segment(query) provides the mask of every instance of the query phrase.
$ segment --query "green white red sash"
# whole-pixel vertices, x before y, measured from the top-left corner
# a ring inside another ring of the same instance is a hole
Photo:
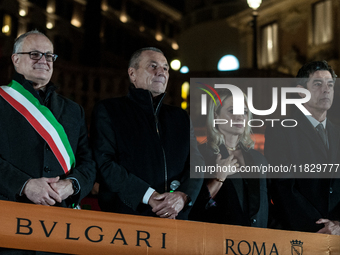
[[[20,84],[13,80],[8,86],[0,86],[0,95],[25,118],[47,143],[59,162],[66,174],[75,166],[75,157],[63,126],[58,122],[50,110],[46,107],[40,104],[39,100],[36,98]]]

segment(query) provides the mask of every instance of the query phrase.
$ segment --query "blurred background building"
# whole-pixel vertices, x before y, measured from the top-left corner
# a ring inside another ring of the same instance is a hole
[[[0,76],[2,84],[8,84],[13,73],[13,69],[10,58],[14,40],[18,35],[35,28],[45,33],[53,42],[59,59],[55,62],[53,80],[59,87],[59,93],[79,103],[85,108],[88,119],[95,103],[101,99],[126,95],[129,83],[127,73],[128,59],[134,51],[142,47],[152,46],[160,48],[169,60],[179,59],[178,67],[171,70],[166,103],[187,108],[189,104],[189,85],[190,77],[293,77],[304,63],[315,60],[327,60],[339,75],[340,27],[340,0],[199,0],[183,0],[179,1],[165,0],[0,0]],[[335,100],[329,116],[335,123],[340,124],[340,118],[336,111],[340,106],[340,94],[336,88]],[[271,90],[265,90],[261,95],[261,99],[271,100]],[[258,141],[259,150],[263,147],[261,135]],[[263,133],[263,129],[258,129],[256,133]],[[256,108],[261,109],[261,101]]]

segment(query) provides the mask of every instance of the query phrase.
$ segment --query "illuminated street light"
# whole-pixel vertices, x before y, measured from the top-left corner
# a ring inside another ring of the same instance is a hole
[[[173,70],[178,71],[179,70],[181,66],[181,62],[177,59],[176,59],[172,61],[171,61],[170,65]]]
[[[262,2],[262,0],[247,0],[247,2],[250,8],[254,9],[252,10],[257,10],[260,6]]]
[[[9,25],[6,25],[2,27],[2,32],[6,34],[7,33],[11,30],[10,29]]]
[[[182,66],[180,70],[181,73],[185,74],[189,72],[189,68],[186,66]]]
[[[108,11],[109,7],[108,6],[107,0],[103,0],[101,3],[101,9],[104,11]]]
[[[181,104],[181,108],[184,110],[186,110],[188,106],[187,102],[185,101],[184,100]]]
[[[253,9],[252,16],[253,14],[253,68],[256,69],[258,68],[257,61],[257,18],[258,14],[257,10],[260,6],[262,2],[262,0],[247,0],[249,7]]]
[[[46,8],[46,12],[50,14],[51,14],[55,13],[56,5],[56,1],[46,1],[48,2]]]
[[[219,60],[218,65],[218,70],[221,71],[230,71],[239,69],[239,62],[237,58],[235,56],[231,55],[225,55]]]
[[[163,39],[163,38],[162,34],[158,32],[155,36],[155,39],[158,41],[162,41]]]
[[[175,42],[172,43],[172,47],[174,50],[178,50],[179,49],[179,45]]]
[[[124,14],[121,14],[120,16],[120,20],[122,23],[126,23],[128,21],[128,17]]]
[[[80,28],[82,24],[81,23],[79,20],[80,19],[74,18],[71,20],[71,24],[76,27]]]
[[[185,82],[182,84],[181,91],[181,96],[185,101],[188,97],[190,88],[189,82]]]
[[[52,22],[47,22],[46,26],[48,29],[52,29],[54,26]]]
[[[22,9],[19,11],[19,15],[23,17],[26,16],[27,13],[26,10]]]
[[[188,108],[188,104],[187,100],[189,95],[190,89],[189,81],[188,83],[187,81],[183,83],[181,87],[181,96],[183,100],[181,104],[181,108],[185,110]]]
[[[11,34],[11,28],[12,20],[10,15],[5,14],[3,18],[3,20],[2,33],[8,36],[12,35]]]

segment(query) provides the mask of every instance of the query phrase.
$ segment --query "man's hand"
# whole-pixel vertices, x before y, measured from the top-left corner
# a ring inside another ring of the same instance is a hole
[[[333,235],[340,235],[340,222],[338,221],[332,221],[327,219],[323,219],[321,218],[315,223],[318,224],[325,224],[323,225],[325,226],[316,233],[321,233]]]
[[[55,183],[59,181],[59,177],[51,178],[47,178],[41,177],[43,178],[31,179],[26,183],[23,192],[29,200],[36,204],[47,205],[53,205],[57,202],[61,203],[62,199],[56,191],[52,189],[50,185]]]
[[[184,207],[187,202],[187,197],[185,193],[178,191],[177,191],[170,193],[166,193],[160,194],[154,197],[153,199],[157,201],[161,201],[161,203],[154,207],[153,207],[152,211],[162,218],[166,218],[175,219],[178,214]]]
[[[149,199],[148,204],[153,208],[159,205],[164,199],[154,199],[156,198],[154,197],[158,198],[158,197],[160,194],[156,191],[154,191],[152,195],[151,195]]]
[[[60,196],[62,200],[64,200],[68,198],[68,197],[74,193],[73,187],[72,184],[72,180],[70,179],[62,179],[64,180],[59,180],[59,181],[54,183],[50,183],[51,188]]]

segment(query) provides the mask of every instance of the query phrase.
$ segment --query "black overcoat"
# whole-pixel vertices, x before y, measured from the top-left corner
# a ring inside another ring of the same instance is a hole
[[[56,158],[45,141],[21,114],[14,109],[7,101],[0,97],[0,199],[4,200],[22,202],[31,202],[24,196],[19,196],[20,191],[27,180],[31,178],[50,177],[62,176],[60,178],[66,178],[64,172]],[[95,169],[95,164],[92,157],[88,142],[87,128],[85,122],[84,112],[81,106],[70,100],[65,98],[53,91],[53,84],[47,84],[48,90],[45,102],[34,89],[29,81],[25,80],[22,75],[16,74],[14,79],[39,100],[42,104],[46,104],[58,121],[63,127],[66,133],[76,159],[76,166],[71,171],[68,177],[75,177],[79,182],[81,189],[79,194],[57,205],[65,207],[70,207],[73,203],[77,203],[90,192],[93,186],[96,174]]]
[[[280,229],[315,232],[322,228],[323,224],[314,224],[318,219],[323,218],[334,220],[340,220],[340,183],[339,176],[340,166],[336,174],[334,165],[330,178],[322,178],[325,173],[308,173],[311,178],[295,178],[293,173],[283,175],[282,178],[276,178],[271,180],[270,191],[274,205],[274,209],[271,214]],[[326,127],[328,135],[329,145],[329,149],[326,149],[321,139],[308,119],[297,108],[291,117],[298,122],[297,126],[288,128],[281,125],[276,125],[273,127],[267,127],[265,137],[265,155],[270,165],[280,165],[296,167],[299,171],[300,166],[312,168],[312,165],[325,164],[340,164],[340,152],[339,148],[340,138],[340,129],[327,119]],[[308,177],[306,172],[303,177]]]
[[[154,99],[148,90],[130,88],[128,96],[104,100],[95,107],[92,118],[91,131],[91,138],[95,159],[98,165],[100,186],[99,200],[101,208],[106,211],[149,216],[155,216],[150,206],[141,203],[143,196],[150,186],[160,193],[170,191],[171,182],[175,180],[179,181],[180,185],[177,190],[186,193],[194,202],[199,191],[202,179],[190,179],[190,151],[197,164],[204,164],[201,156],[198,151],[189,116],[185,111],[177,107],[162,104],[163,94]],[[184,219],[191,208],[187,207],[177,217]]]
[[[255,173],[250,175],[254,178],[243,178],[241,173],[237,175],[241,178],[232,180],[231,177],[235,179],[235,174],[227,178],[219,191],[213,200],[211,200],[209,191],[204,183],[198,197],[189,215],[189,219],[198,221],[245,226],[262,227],[267,227],[268,219],[268,213],[269,203],[267,189],[267,182],[266,175],[261,173]],[[264,156],[259,152],[253,149],[246,150],[241,146],[243,156],[247,166],[267,166],[267,162]],[[215,166],[217,156],[206,143],[198,147],[205,161],[206,166]],[[220,153],[223,159],[228,157],[229,153],[224,145],[220,145]],[[243,177],[248,177],[244,173]]]

